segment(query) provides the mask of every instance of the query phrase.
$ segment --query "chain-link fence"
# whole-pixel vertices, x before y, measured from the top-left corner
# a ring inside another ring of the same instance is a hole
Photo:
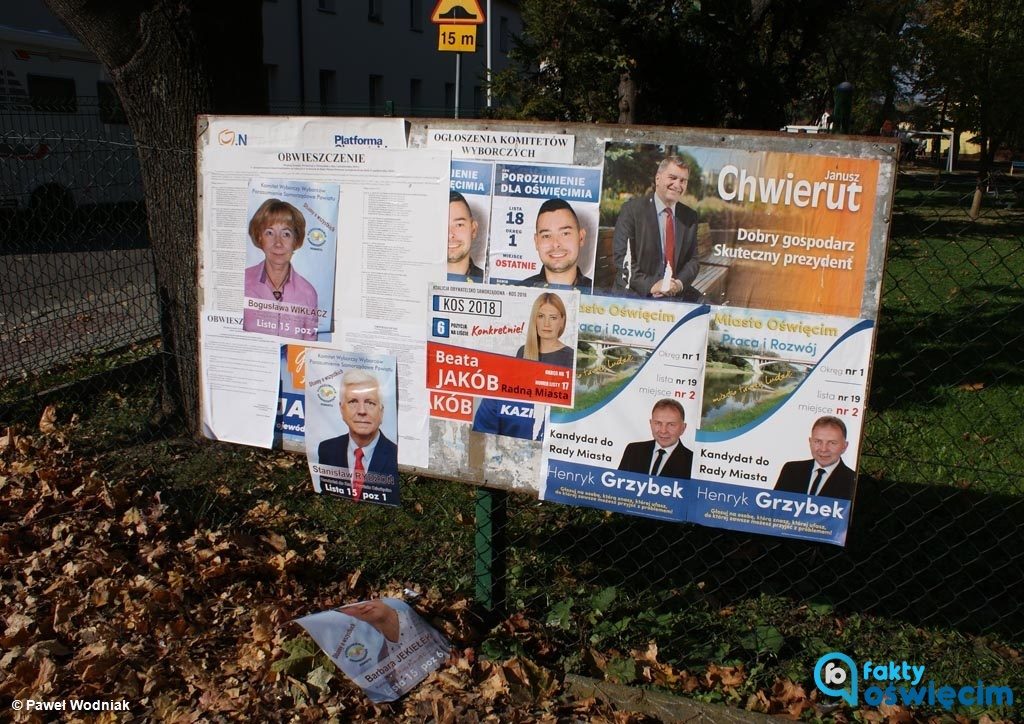
[[[97,98],[77,98],[73,107],[55,108],[54,112],[4,109],[0,134],[0,251],[3,261],[3,279],[0,297],[5,323],[0,335],[0,375],[8,385],[12,379],[26,380],[86,357],[153,338],[158,333],[156,292],[139,168],[134,145],[125,125],[109,122]]]
[[[440,481],[408,481],[407,505],[419,510],[401,518],[377,511],[360,513],[359,523],[396,542],[392,550],[339,555],[338,565],[377,562],[379,575],[412,580],[446,565],[455,572],[451,586],[490,596],[539,623],[546,642],[527,641],[510,628],[488,639],[494,655],[525,646],[541,658],[574,651],[562,664],[582,670],[611,666],[616,653],[657,643],[661,658],[682,667],[730,661],[778,675],[787,671],[769,665],[790,661],[794,678],[808,678],[807,662],[829,648],[823,641],[846,640],[868,652],[925,628],[946,632],[919,645],[942,655],[944,636],[980,636],[1013,643],[1024,641],[1020,593],[1024,584],[1024,424],[1024,376],[1020,360],[1024,341],[1024,182],[1000,168],[982,190],[980,216],[970,218],[977,174],[968,169],[950,175],[922,162],[899,171],[857,500],[846,548],[636,518],[546,504],[522,496],[483,492]],[[35,392],[109,367],[101,353],[142,345],[158,333],[158,312],[140,183],[129,140],[56,129],[40,133],[4,128],[0,146],[3,214],[0,300],[7,320],[0,338],[5,418]],[[473,548],[473,518],[478,536],[505,546],[489,561],[484,539]],[[216,508],[208,493],[191,492],[196,511]],[[428,517],[435,536],[408,534]],[[125,383],[150,383],[137,371],[122,374]],[[318,523],[325,502],[317,502],[309,520]],[[445,520],[454,532],[436,532]]]

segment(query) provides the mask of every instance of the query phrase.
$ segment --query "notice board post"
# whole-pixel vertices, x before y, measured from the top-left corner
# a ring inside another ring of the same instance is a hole
[[[507,491],[477,488],[475,498],[475,598],[489,622],[503,616],[506,609],[507,571]]]

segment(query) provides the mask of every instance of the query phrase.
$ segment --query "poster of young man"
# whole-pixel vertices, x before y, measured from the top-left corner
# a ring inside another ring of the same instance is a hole
[[[863,420],[873,324],[867,320],[770,311],[712,307],[700,429],[696,437],[693,477],[704,482],[693,489],[690,521],[753,532],[763,532],[842,544],[848,529]]]
[[[316,340],[331,331],[333,318],[334,274],[336,256],[339,190],[338,184],[282,179],[252,178],[249,186],[248,221],[244,283],[243,330],[298,340]]]
[[[858,318],[864,298],[877,298],[878,289],[864,289],[870,248],[879,230],[873,223],[880,168],[878,160],[836,156],[653,144],[607,143],[601,206],[601,267],[596,270],[597,288],[611,293],[686,302],[710,296],[740,307],[813,312]]]
[[[305,397],[307,457],[315,491],[353,500],[392,506],[400,505],[398,463],[397,402],[396,398],[397,376],[395,358],[334,350],[307,348],[305,356]]]
[[[577,289],[584,293],[591,293],[601,184],[601,169],[581,166],[546,166],[498,163],[495,167],[489,250],[489,282],[551,288]]]
[[[459,284],[432,284],[429,294],[432,317],[429,325],[427,351],[427,387],[436,392],[572,406],[574,389],[579,292],[569,289],[556,291],[552,290]]]
[[[493,163],[457,160],[453,159],[451,169],[447,235],[447,281],[480,283],[484,281],[491,202]]]
[[[540,486],[540,499],[666,520],[682,521],[686,519],[685,481],[691,477],[694,435],[700,415],[708,319],[707,305],[666,305],[653,301],[591,297],[581,304],[576,408],[571,410],[553,408],[545,441]]]
[[[444,663],[450,652],[450,645],[443,635],[427,623],[408,604],[394,598],[382,598],[357,603],[303,617],[296,620],[345,674],[362,689],[373,703],[394,701],[413,688]]]

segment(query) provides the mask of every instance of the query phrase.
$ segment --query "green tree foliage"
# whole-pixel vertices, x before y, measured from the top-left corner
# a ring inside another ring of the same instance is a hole
[[[983,149],[982,170],[990,165],[997,150],[1005,144],[1017,149],[1022,148],[1024,123],[1024,95],[1020,90],[1024,75],[1024,0],[924,0],[918,9],[916,35],[921,45],[921,59],[916,87],[924,102],[940,123],[961,129],[977,131]]]
[[[608,0],[599,4],[581,0],[525,0],[521,5],[525,32],[517,41],[510,55],[514,66],[495,77],[494,88],[508,116],[570,121],[615,121],[618,116],[617,90],[620,74],[636,67],[636,47],[642,43],[641,28],[651,21],[650,27],[658,27],[657,17],[664,12],[670,19],[675,12],[670,4],[642,4],[633,0]],[[647,41],[658,45],[666,31],[655,31]]]
[[[826,29],[848,4],[837,0],[718,0],[714,2],[611,0],[598,3],[581,0],[523,0],[521,7],[526,30],[512,52],[513,67],[497,75],[494,89],[512,117],[584,121],[615,121],[618,116],[618,87],[622,73],[629,72],[637,89],[636,121],[682,125],[776,128],[787,122],[793,98],[800,97],[811,66],[818,62],[829,39]]]
[[[844,80],[854,84],[852,132],[875,135],[885,120],[897,121],[899,108],[905,108],[912,98],[914,70],[919,50],[913,34],[911,19],[921,0],[849,0],[844,10],[831,18],[824,30],[827,39],[820,52],[807,67],[800,95],[793,100],[791,115],[794,119],[811,120],[832,107],[834,88]]]
[[[844,15],[850,2],[842,0],[721,0],[703,3],[700,26],[702,54],[701,77],[714,88],[709,100],[718,108],[720,116],[716,124],[729,127],[776,129],[793,121],[807,123],[817,118],[825,108],[831,108],[831,88],[845,78],[828,79],[823,83],[815,78],[834,41],[831,29]],[[794,100],[809,97],[811,102],[794,106]]]

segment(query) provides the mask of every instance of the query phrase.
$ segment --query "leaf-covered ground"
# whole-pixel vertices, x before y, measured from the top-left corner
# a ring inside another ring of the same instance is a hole
[[[566,687],[560,670],[520,657],[491,662],[477,653],[484,632],[466,600],[451,600],[424,584],[410,601],[456,645],[448,663],[397,703],[373,706],[291,621],[302,615],[381,595],[402,596],[409,582],[371,590],[357,569],[339,574],[326,563],[329,541],[278,505],[262,499],[250,508],[241,525],[204,528],[182,522],[192,519],[162,502],[160,492],[115,475],[75,449],[76,421],[58,427],[53,408],[46,409],[37,431],[4,430],[0,438],[0,601],[3,622],[0,637],[0,714],[22,721],[50,721],[55,714],[11,710],[13,701],[129,700],[129,713],[101,715],[117,721],[402,721],[469,722],[654,721],[653,715],[619,709],[604,699],[576,696]],[[627,652],[588,650],[586,667],[600,677],[643,682],[690,695],[714,692],[746,709],[790,718],[906,722],[926,720],[898,707],[854,712],[832,709],[795,682],[778,679],[772,687],[739,698],[736,693],[748,677],[742,666],[709,666],[697,676],[660,662],[654,642],[644,649]],[[498,625],[505,637],[530,641],[529,651],[550,649],[546,627],[516,613]],[[63,719],[95,721],[97,715],[64,713]]]

